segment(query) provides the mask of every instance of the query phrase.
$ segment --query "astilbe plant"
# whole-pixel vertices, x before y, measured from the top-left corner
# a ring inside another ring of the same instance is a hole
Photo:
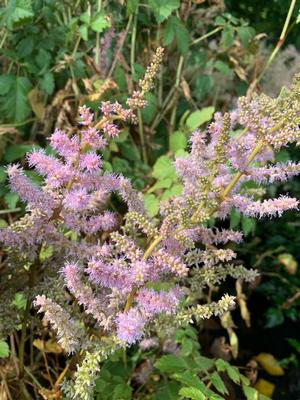
[[[44,269],[39,256],[42,248],[53,247],[56,255],[52,263],[60,262],[59,271],[64,280],[66,291],[72,296],[71,304],[80,304],[82,313],[69,314],[70,304],[65,303],[65,308],[43,292],[35,298],[34,305],[57,332],[60,344],[69,354],[84,349],[85,357],[74,374],[75,384],[64,384],[64,390],[70,398],[83,399],[92,398],[94,376],[99,370],[99,362],[113,352],[117,347],[130,345],[150,335],[154,326],[178,326],[213,316],[219,316],[234,307],[234,297],[224,294],[218,301],[205,304],[199,304],[200,292],[209,284],[217,285],[228,276],[249,281],[256,277],[256,272],[235,263],[236,253],[225,245],[230,242],[240,243],[243,239],[240,232],[209,227],[212,219],[226,219],[234,208],[244,215],[258,218],[280,216],[285,210],[297,209],[298,201],[286,195],[261,201],[255,198],[255,191],[247,192],[246,182],[251,181],[261,184],[285,180],[300,173],[300,163],[273,164],[274,151],[300,140],[300,76],[296,76],[290,89],[284,91],[278,99],[258,95],[251,101],[245,98],[240,99],[236,110],[222,115],[218,113],[206,132],[196,131],[191,135],[189,156],[175,160],[177,172],[183,184],[182,194],[162,202],[160,211],[161,221],[152,221],[145,211],[141,194],[137,193],[126,178],[102,171],[100,152],[105,148],[108,138],[118,136],[120,130],[115,121],[136,121],[134,110],[145,106],[144,94],[151,89],[154,77],[161,62],[163,50],[159,48],[137,91],[128,99],[126,109],[118,103],[103,102],[101,106],[102,118],[96,122],[90,109],[84,106],[79,109],[81,127],[76,135],[70,137],[61,131],[55,131],[49,141],[56,155],[47,155],[43,149],[28,154],[28,164],[45,178],[42,188],[34,187],[17,164],[7,168],[11,187],[27,205],[27,214],[15,223],[1,231],[0,238],[7,248],[8,254],[18,252],[26,255],[30,267],[37,275]],[[128,210],[121,225],[119,215],[107,209],[112,191],[117,193],[127,205]],[[235,128],[240,130],[236,136],[231,134]]]

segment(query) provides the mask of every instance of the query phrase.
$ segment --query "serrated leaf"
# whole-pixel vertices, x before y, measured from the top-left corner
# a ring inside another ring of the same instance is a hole
[[[180,7],[180,1],[178,0],[148,0],[149,4],[152,9],[157,22],[160,23],[170,16],[173,11]]]
[[[150,124],[154,118],[157,112],[158,105],[157,104],[157,100],[156,95],[155,97],[153,93],[147,93],[145,97],[146,101],[147,101],[147,105],[146,107],[142,109],[141,114],[142,112],[142,117],[143,121],[147,124]]]
[[[44,70],[48,68],[50,64],[51,58],[51,54],[44,49],[42,48],[43,49],[39,49],[37,56],[35,57],[35,61],[38,66],[41,70]]]
[[[92,30],[93,30],[96,32],[100,33],[107,28],[110,27],[111,23],[107,16],[102,12],[97,12],[93,17],[90,25]]]
[[[0,169],[0,183],[6,182],[5,181],[7,176],[6,172],[5,167],[1,166]]]
[[[9,163],[16,160],[21,158],[28,152],[32,150],[34,146],[32,145],[13,144],[8,146],[7,147],[5,151],[4,158],[5,161]]]
[[[18,310],[25,310],[27,301],[23,293],[21,292],[17,292],[15,295],[14,300],[13,299],[12,303]]]
[[[139,3],[139,0],[127,0],[127,15],[129,15],[133,14],[136,10]]]
[[[86,41],[88,40],[88,26],[86,25],[81,25],[79,28],[79,32],[82,39]]]
[[[166,27],[163,36],[163,45],[165,46],[170,45],[176,36],[176,41],[178,48],[181,53],[181,54],[185,54],[188,50],[189,46],[189,33],[185,26],[178,17],[174,16],[170,16],[167,21]]]
[[[210,375],[210,379],[215,388],[222,394],[228,394],[228,391],[222,379],[217,372],[212,372],[214,373]]]
[[[121,383],[117,385],[116,385],[113,391],[113,399],[116,400],[124,400],[131,399],[132,389],[129,385],[124,384],[126,383]]]
[[[232,209],[230,215],[230,229],[234,229],[238,227],[240,223],[241,219],[241,214],[237,211],[234,209]]]
[[[4,358],[9,356],[9,347],[7,343],[3,340],[0,340],[0,358]]]
[[[34,15],[32,8],[32,4],[31,0],[15,0],[9,2],[7,12],[7,24],[9,29],[13,29],[15,26],[19,26],[29,21]]]
[[[232,46],[234,38],[234,30],[232,26],[228,25],[223,29],[221,37],[221,42],[220,44],[221,46],[224,50],[227,49]]]
[[[4,199],[6,203],[9,208],[9,209],[13,209],[17,207],[16,206],[19,200],[19,198],[18,194],[10,192],[5,194]]]
[[[201,356],[197,356],[195,359],[195,361],[200,371],[207,371],[211,368],[213,367],[214,363],[215,362],[211,359],[207,357]]]
[[[187,119],[186,123],[189,129],[192,131],[196,129],[200,126],[206,122],[210,121],[212,117],[215,110],[215,108],[213,107],[206,107],[204,108],[196,111],[190,114],[188,118]]]
[[[180,357],[176,357],[175,355],[165,355],[158,359],[154,365],[159,370],[164,373],[174,373],[186,370],[188,368],[188,364],[187,363],[184,359]]]
[[[48,72],[45,72],[39,82],[40,88],[46,92],[47,94],[51,95],[54,91],[55,86],[54,77],[53,73],[50,71],[46,71]]]
[[[15,77],[12,75],[0,75],[0,90],[1,96],[4,95],[6,95],[9,91],[13,90],[11,88],[14,83]]]
[[[177,177],[175,167],[169,157],[165,155],[162,155],[164,156],[159,157],[153,167],[153,171],[152,175],[157,179],[163,179],[168,178],[173,179]]]
[[[237,27],[237,32],[240,39],[244,47],[246,48],[249,46],[250,40],[254,37],[255,33],[255,30],[251,27],[247,26],[243,26],[238,28]]]
[[[227,374],[231,380],[235,383],[239,383],[240,381],[240,375],[239,370],[235,367],[232,366],[227,362],[221,359],[217,359],[219,360],[216,360],[215,364],[218,371],[222,372],[226,371]]]
[[[202,393],[199,389],[193,388],[185,387],[181,389],[180,388],[179,394],[190,399],[197,400],[204,400],[206,399],[206,395]]]
[[[254,218],[247,217],[243,216],[241,222],[243,233],[245,237],[249,235],[250,233],[254,234],[255,229],[256,225],[256,222]]]
[[[215,68],[220,72],[227,76],[231,76],[232,75],[232,71],[228,65],[222,61],[221,60],[217,60],[214,65]]]
[[[187,141],[186,137],[184,133],[179,131],[175,131],[170,137],[170,150],[174,152],[175,153],[179,150],[183,149],[183,150],[185,149],[187,145]]]
[[[205,388],[206,389],[205,385],[197,376],[192,374],[191,372],[187,371],[188,372],[174,374],[174,378],[183,384],[189,386],[189,387],[193,387],[201,391],[205,392]]]
[[[244,384],[243,385],[243,391],[245,395],[247,400],[259,400],[258,393],[255,389],[251,387]]]
[[[1,110],[5,113],[7,118],[14,122],[20,122],[25,120],[30,113],[31,109],[27,96],[32,86],[28,78],[20,76],[16,76],[10,87],[9,94],[5,97],[5,101],[1,101]]]
[[[159,189],[163,189],[170,188],[170,187],[172,184],[172,179],[166,178],[167,179],[160,180],[155,183],[155,184],[146,192],[150,194]]]
[[[153,217],[157,215],[159,211],[159,201],[157,197],[153,194],[145,194],[144,196],[144,200],[145,208],[148,213],[151,217]]]

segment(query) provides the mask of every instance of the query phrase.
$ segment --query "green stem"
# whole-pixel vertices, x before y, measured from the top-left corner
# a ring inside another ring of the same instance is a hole
[[[115,55],[114,59],[108,74],[107,78],[110,78],[112,75],[117,64],[117,62],[119,58],[119,56],[123,48],[125,42],[126,36],[127,38],[128,33],[132,20],[132,14],[131,14],[128,20],[128,22],[126,28],[125,33],[119,48],[116,54]]]
[[[196,44],[202,41],[218,32],[222,30],[223,28],[224,27],[220,26],[202,36],[194,40],[191,44],[191,46]]]
[[[256,80],[255,80],[251,86],[251,93],[252,93],[254,89],[261,80],[265,73],[272,63],[283,44],[286,38],[290,21],[292,16],[292,14],[296,4],[296,0],[291,0],[290,6],[286,17],[282,31],[275,47],[273,51],[267,61],[262,71]]]
[[[99,68],[100,52],[100,34],[98,31],[96,34],[96,48],[95,61],[97,68]],[[98,0],[97,5],[97,12],[101,11],[102,1],[103,0]]]
[[[175,122],[177,109],[178,97],[178,92],[180,84],[182,71],[184,61],[184,57],[182,56],[180,56],[177,68],[176,75],[175,86],[174,84],[176,100],[173,108],[170,120],[170,136],[173,132],[175,127]]]
[[[30,314],[30,312],[32,301],[31,294],[30,297],[27,299],[26,306],[23,317],[19,347],[19,381],[20,389],[24,395],[26,399],[30,399],[31,397],[28,392],[24,380],[24,373],[25,367],[24,363],[25,349],[26,335],[27,325]],[[30,290],[35,284],[36,277],[36,273],[40,264],[38,255],[35,263],[31,267],[29,273],[28,286]],[[38,253],[39,255],[39,250]]]
[[[148,158],[145,143],[144,129],[143,125],[142,114],[140,109],[137,110],[138,117],[138,121],[139,133],[141,144],[142,152],[142,156],[144,163],[148,164]]]
[[[240,171],[236,173],[236,174],[232,179],[225,189],[223,193],[222,197],[223,201],[228,195],[244,173]],[[260,140],[249,156],[247,160],[247,165],[249,165],[251,161],[252,162],[256,155],[260,152],[264,145],[264,142]]]
[[[14,208],[12,209],[6,209],[0,210],[0,215],[12,213],[21,211],[21,208]]]

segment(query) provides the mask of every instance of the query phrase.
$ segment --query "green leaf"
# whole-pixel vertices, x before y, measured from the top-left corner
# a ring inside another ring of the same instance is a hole
[[[178,48],[181,53],[181,54],[185,54],[188,50],[189,46],[189,33],[185,26],[178,17],[174,16],[170,16],[167,21],[166,27],[163,36],[163,45],[166,46],[172,43],[175,37],[176,37],[176,41]]]
[[[19,200],[19,198],[18,194],[10,192],[6,194],[5,193],[4,199],[9,208],[9,209],[13,209],[17,207],[16,206]]]
[[[170,188],[170,187],[172,184],[172,179],[166,178],[167,179],[160,180],[155,183],[147,192],[148,193],[152,193],[157,190],[160,189]]]
[[[214,363],[215,362],[211,359],[207,357],[201,356],[197,356],[195,359],[195,361],[199,369],[199,370],[203,371],[207,371],[213,367]]]
[[[1,166],[0,169],[0,183],[6,182],[5,181],[7,176],[6,172],[5,167]]]
[[[169,157],[165,155],[162,155],[164,156],[159,157],[153,167],[153,171],[152,175],[157,179],[163,179],[168,178],[173,179],[177,177],[175,167]]]
[[[161,197],[161,200],[165,200],[170,197],[173,196],[177,196],[182,193],[183,187],[181,184],[178,184],[171,187],[171,188],[166,190]]]
[[[158,105],[157,104],[157,100],[156,96],[152,93],[147,93],[145,97],[146,101],[147,101],[147,105],[146,107],[142,109],[141,114],[142,112],[142,117],[143,121],[147,124],[150,124],[154,118],[157,112]]]
[[[120,143],[118,141],[118,145],[121,151],[122,155],[123,156],[128,159],[128,160],[137,162],[141,160],[140,155],[140,153],[136,145],[133,143],[124,142]]]
[[[181,389],[180,388],[179,394],[185,397],[195,400],[204,400],[206,399],[206,395],[198,389],[194,388],[185,387]]]
[[[247,237],[250,233],[254,234],[256,225],[256,222],[254,218],[251,218],[243,216],[241,221],[242,227],[243,232],[245,237]]]
[[[102,11],[98,12],[93,16],[93,17],[90,25],[92,30],[99,33],[111,26],[111,22],[109,20]]]
[[[49,67],[51,59],[51,54],[44,49],[39,49],[37,56],[36,55],[35,60],[37,64],[40,69],[45,69],[48,67]]]
[[[145,194],[144,196],[144,200],[145,208],[148,213],[151,217],[153,217],[157,215],[159,211],[159,201],[157,197],[153,194]]]
[[[79,20],[88,25],[90,24],[90,14],[89,12],[85,12],[83,13],[79,16]]]
[[[241,386],[243,387],[243,391],[245,395],[247,400],[259,400],[258,392],[253,388],[244,384]]]
[[[21,292],[17,292],[15,295],[14,300],[12,302],[13,306],[14,304],[18,310],[25,310],[27,301],[23,293]]]
[[[237,27],[237,32],[240,39],[244,47],[246,48],[249,46],[250,40],[254,37],[255,33],[255,30],[251,27],[247,26],[243,26],[238,28]]]
[[[50,71],[48,71],[43,74],[42,78],[39,82],[40,88],[50,95],[54,92],[55,85],[54,80],[54,76],[52,72]]]
[[[9,29],[13,29],[13,28],[21,25],[26,23],[31,20],[31,19],[34,15],[32,8],[32,4],[31,0],[10,0],[8,5],[7,14],[7,25]]]
[[[23,157],[24,155],[32,150],[34,146],[32,145],[18,144],[15,144],[7,146],[6,151],[5,149],[4,160],[9,163],[10,163],[14,161]]]
[[[240,381],[240,375],[239,371],[236,367],[232,366],[227,362],[221,359],[217,359],[215,363],[217,370],[221,372],[226,371],[227,374],[231,380],[235,383],[239,383]]]
[[[217,372],[212,372],[214,373],[210,375],[210,379],[215,388],[221,393],[224,394],[228,394],[228,391],[222,379]]]
[[[174,374],[174,378],[185,385],[190,386],[188,387],[193,387],[201,391],[205,392],[206,387],[205,386],[205,385],[197,376],[188,371],[185,372],[180,374]]]
[[[114,157],[112,161],[113,168],[114,172],[121,173],[125,173],[130,171],[130,165],[128,161],[124,159],[118,157]]]
[[[1,96],[5,95],[12,90],[13,89],[11,89],[14,83],[15,77],[12,75],[0,75],[0,90]]]
[[[283,323],[284,321],[284,315],[282,311],[282,310],[279,309],[274,307],[272,307],[268,309],[265,315],[266,315],[267,323],[266,321],[265,327],[270,328],[277,326]]]
[[[215,108],[213,107],[206,107],[204,108],[196,111],[190,114],[188,118],[187,119],[186,123],[189,129],[192,131],[196,129],[200,126],[206,122],[210,121],[212,117],[215,110]]]
[[[157,369],[163,373],[170,373],[170,374],[182,371],[188,369],[188,364],[183,358],[177,357],[174,355],[165,355],[158,359],[154,365]]]
[[[149,4],[151,7],[154,13],[157,23],[160,23],[169,17],[173,11],[180,7],[180,0],[148,0]]]
[[[125,384],[126,383],[122,383],[117,385],[116,385],[113,392],[113,399],[116,400],[122,400],[131,399],[132,389],[130,386]]]
[[[240,223],[241,219],[241,214],[237,211],[234,209],[232,209],[230,215],[230,229],[234,229],[238,227]]]
[[[127,0],[127,15],[131,15],[132,14],[136,11],[139,1],[140,0]]]
[[[299,340],[293,338],[289,338],[288,340],[287,338],[288,343],[298,352],[300,353],[300,341],[297,341]]]
[[[196,91],[195,89],[196,96],[199,101],[203,100],[207,94],[211,91],[214,86],[214,81],[211,75],[205,75],[205,74],[200,76],[196,79],[195,86]]]
[[[9,347],[7,343],[3,340],[0,340],[0,358],[4,358],[9,356]]]
[[[215,68],[220,72],[227,76],[231,76],[232,75],[232,71],[228,65],[220,60],[217,60],[214,65]]]
[[[1,101],[1,108],[8,118],[14,122],[19,122],[24,121],[29,114],[31,109],[27,96],[32,86],[28,78],[27,77],[17,76],[19,77],[14,77],[14,81],[13,81],[8,94],[5,98],[5,101]]]
[[[223,29],[222,33],[220,46],[225,50],[226,49],[227,49],[232,46],[234,38],[234,30],[232,26],[228,25]]]
[[[86,25],[81,25],[79,28],[79,32],[82,39],[86,41],[88,40],[88,26]]]
[[[170,148],[175,154],[176,152],[177,151],[183,149],[183,150],[185,149],[187,145],[187,141],[186,137],[184,133],[179,131],[177,131],[173,133],[170,138]]]

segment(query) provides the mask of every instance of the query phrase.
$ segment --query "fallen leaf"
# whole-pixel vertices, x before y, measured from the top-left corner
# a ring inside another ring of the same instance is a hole
[[[248,309],[247,306],[246,298],[245,294],[242,291],[242,284],[240,280],[238,280],[236,281],[237,301],[238,302],[240,309],[241,315],[247,327],[250,328],[251,326],[250,314]]]
[[[261,394],[271,398],[273,394],[275,389],[275,385],[272,383],[263,379],[259,379],[255,385],[254,386],[257,391]]]
[[[33,341],[33,345],[41,351],[43,351],[46,353],[54,353],[58,354],[62,352],[62,348],[61,347],[55,340],[51,339],[47,340],[49,341],[44,341],[40,339],[36,339]]]
[[[221,321],[221,325],[226,329],[228,333],[231,350],[233,358],[237,358],[238,354],[239,346],[238,338],[236,334],[233,329],[234,328],[236,327],[234,323],[230,312],[226,312],[220,319]]]
[[[28,98],[32,109],[34,113],[40,121],[42,121],[44,117],[45,113],[45,108],[42,94],[39,91],[37,87],[34,87],[28,94]]]
[[[295,258],[291,254],[287,253],[283,253],[278,255],[278,259],[280,263],[284,265],[287,271],[290,275],[295,275],[297,271],[298,267],[298,264]]]
[[[276,376],[280,376],[284,375],[284,371],[275,358],[272,354],[268,353],[261,353],[255,357],[256,362],[257,360],[261,366],[271,375]]]

